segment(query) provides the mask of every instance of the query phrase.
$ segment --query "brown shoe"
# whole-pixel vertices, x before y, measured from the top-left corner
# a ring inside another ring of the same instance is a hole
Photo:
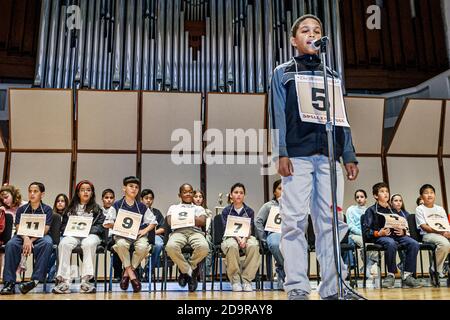
[[[137,278],[132,280],[131,279],[131,284],[133,288],[133,292],[136,293],[141,291],[142,287],[141,283]]]
[[[127,290],[129,286],[130,279],[128,275],[126,277],[125,274],[125,270],[122,276],[122,278],[120,282],[120,288],[123,290]]]

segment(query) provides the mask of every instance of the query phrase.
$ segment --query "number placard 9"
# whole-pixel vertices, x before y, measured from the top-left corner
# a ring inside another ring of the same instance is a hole
[[[247,237],[250,235],[251,225],[251,219],[249,218],[241,217],[230,215],[228,215],[227,220],[226,228],[225,231],[224,236],[229,237]]]
[[[46,215],[42,214],[22,214],[20,218],[19,228],[17,234],[36,238],[41,238],[44,236],[46,217]]]
[[[92,217],[86,217],[70,215],[66,227],[64,231],[64,236],[68,236],[84,238],[88,236],[92,225],[93,219]]]
[[[119,209],[116,220],[115,220],[113,229],[112,234],[118,235],[129,239],[136,240],[139,230],[140,225],[143,217],[143,215],[125,210]]]
[[[265,231],[277,233],[281,233],[281,221],[280,207],[276,206],[272,206],[265,226]]]

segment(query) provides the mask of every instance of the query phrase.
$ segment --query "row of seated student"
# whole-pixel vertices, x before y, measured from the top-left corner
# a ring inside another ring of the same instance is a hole
[[[363,246],[363,237],[369,242],[381,245],[385,250],[385,257],[388,273],[381,285],[385,288],[393,288],[395,283],[395,275],[397,271],[397,267],[403,271],[402,283],[407,287],[416,288],[422,287],[420,282],[412,276],[416,273],[416,263],[419,250],[419,243],[410,237],[407,219],[410,214],[405,208],[403,198],[399,193],[391,196],[387,183],[381,182],[373,185],[372,192],[375,201],[374,205],[367,207],[367,194],[365,190],[357,190],[354,195],[356,204],[347,208],[346,215],[349,231],[349,239],[360,248]],[[436,244],[436,266],[431,262],[429,271],[432,284],[436,285],[436,274],[440,279],[445,276],[443,271],[444,263],[450,251],[450,232],[448,216],[443,208],[435,204],[435,188],[429,184],[424,184],[419,191],[420,195],[416,202],[415,217],[416,227],[422,236],[422,242]],[[368,252],[367,261],[366,277],[372,277],[371,268],[379,262],[377,252]],[[389,217],[402,222],[402,227],[386,227]],[[406,249],[399,252],[401,262],[396,266],[396,256],[399,244]],[[354,266],[354,262],[350,261],[350,265]]]
[[[80,245],[83,252],[80,293],[96,293],[95,286],[91,283],[94,273],[94,262],[96,249],[104,237],[105,229],[112,229],[120,212],[124,211],[140,215],[139,231],[135,239],[116,234],[111,235],[114,241],[112,248],[116,255],[116,268],[120,270],[120,288],[126,291],[131,283],[134,292],[139,292],[142,287],[137,271],[143,261],[149,254],[151,248],[147,235],[155,229],[155,242],[152,252],[152,268],[159,266],[159,258],[163,245],[163,238],[166,228],[170,227],[172,231],[165,249],[168,255],[181,271],[177,282],[183,287],[188,285],[189,291],[195,291],[198,283],[199,264],[211,254],[212,245],[211,232],[212,212],[206,208],[204,193],[200,191],[195,191],[190,184],[183,184],[179,189],[180,204],[171,205],[166,215],[167,225],[160,211],[152,207],[154,195],[151,190],[146,189],[139,193],[140,183],[138,177],[126,177],[123,181],[124,197],[116,201],[114,193],[110,188],[102,192],[102,207],[97,204],[94,185],[88,180],[81,181],[76,185],[74,195],[70,202],[65,194],[60,194],[56,197],[53,209],[42,201],[46,188],[41,182],[32,182],[28,188],[28,202],[17,205],[13,213],[15,229],[19,229],[22,214],[41,214],[45,216],[45,226],[42,237],[15,234],[6,244],[2,294],[15,294],[17,273],[32,252],[35,260],[31,280],[20,283],[19,289],[24,295],[35,288],[40,281],[55,279],[54,293],[69,293],[72,281],[70,260],[73,249]],[[255,277],[260,263],[259,240],[252,234],[251,226],[244,236],[224,236],[221,247],[225,257],[227,272],[233,291],[253,291],[251,282]],[[232,186],[230,194],[231,204],[223,209],[221,216],[224,233],[230,216],[250,219],[250,226],[254,225],[263,246],[273,251],[277,264],[277,270],[280,280],[284,278],[281,255],[279,251],[279,233],[264,231],[264,225],[273,206],[278,207],[278,200],[281,195],[281,180],[274,184],[274,199],[262,207],[256,221],[254,211],[244,203],[245,193],[245,186],[239,182]],[[92,219],[88,235],[84,236],[63,235],[72,216]],[[61,239],[58,248],[58,258],[53,249],[53,241],[49,233],[54,213],[62,216]],[[191,212],[195,222],[187,227],[176,227],[180,222],[180,217],[186,217]],[[193,250],[192,256],[186,258],[182,253],[182,248],[188,243]],[[242,269],[240,265],[241,255],[245,256]],[[130,246],[134,246],[134,251],[130,254]],[[141,201],[137,201],[140,194]]]

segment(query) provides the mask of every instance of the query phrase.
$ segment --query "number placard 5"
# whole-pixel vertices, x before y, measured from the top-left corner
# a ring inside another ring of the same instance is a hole
[[[91,217],[86,217],[70,215],[63,235],[66,236],[70,236],[84,238],[88,236],[93,222],[93,218]]]
[[[19,228],[17,234],[37,238],[41,238],[44,236],[46,217],[46,215],[42,214],[22,214],[20,218]]]
[[[228,215],[227,220],[226,228],[225,231],[224,236],[229,237],[248,237],[250,233],[251,227],[251,219],[249,218],[241,217],[230,215]]]
[[[300,117],[302,121],[319,124],[326,124],[327,121],[326,110],[327,103],[330,107],[330,112],[332,119],[334,114],[336,115],[336,126],[340,126],[349,127],[346,111],[344,105],[344,101],[340,79],[336,79],[333,87],[333,82],[330,78],[328,84],[329,98],[331,101],[326,102],[325,95],[325,89],[323,77],[319,76],[295,75],[295,79],[297,96]],[[333,101],[333,94],[335,103],[334,106],[330,103]]]
[[[277,233],[281,233],[281,221],[280,207],[276,206],[272,206],[265,226],[265,231]]]
[[[119,209],[114,225],[112,232],[112,234],[118,235],[129,239],[136,240],[139,230],[140,225],[143,217],[143,215],[125,210]]]

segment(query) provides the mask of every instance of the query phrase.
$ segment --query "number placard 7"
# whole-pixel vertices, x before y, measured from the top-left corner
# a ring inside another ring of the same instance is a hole
[[[17,234],[37,238],[41,238],[44,236],[46,217],[46,215],[42,214],[22,214],[20,218],[19,228]]]
[[[224,236],[229,237],[247,237],[250,235],[251,225],[251,220],[252,219],[248,218],[229,215],[228,214],[226,227],[225,231]]]
[[[140,225],[143,217],[143,215],[129,211],[121,209],[119,209],[116,220],[115,220],[113,229],[112,234],[118,235],[129,239],[136,240],[139,230]]]

